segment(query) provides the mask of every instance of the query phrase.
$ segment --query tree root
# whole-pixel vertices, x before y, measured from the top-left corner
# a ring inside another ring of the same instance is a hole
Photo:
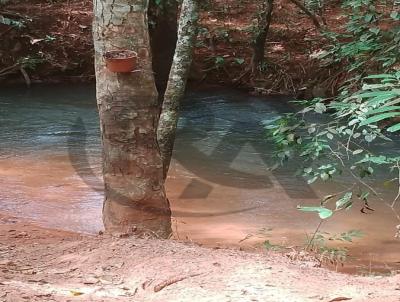
[[[0,70],[0,77],[3,77],[7,75],[16,73],[16,72],[20,71],[23,77],[28,88],[31,86],[31,82],[30,78],[28,74],[24,68],[20,63],[17,63],[13,65]]]

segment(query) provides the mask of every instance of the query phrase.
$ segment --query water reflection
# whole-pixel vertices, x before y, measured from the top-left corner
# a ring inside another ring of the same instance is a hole
[[[283,98],[263,100],[235,92],[222,90],[210,92],[198,92],[190,94],[183,105],[170,176],[167,182],[167,191],[176,217],[174,229],[177,237],[212,245],[243,245],[252,246],[267,239],[274,243],[288,245],[304,243],[306,235],[314,230],[319,221],[315,215],[297,212],[296,205],[318,202],[318,196],[343,190],[349,181],[345,177],[336,183],[319,184],[310,188],[301,178],[293,176],[298,168],[295,162],[277,171],[269,171],[273,149],[265,139],[263,126],[291,108]],[[102,198],[101,161],[98,120],[93,86],[64,87],[36,87],[28,92],[15,89],[3,91],[0,100],[0,183],[2,187],[0,209],[22,217],[31,218],[47,226],[83,232],[95,233],[102,228],[101,218]],[[372,261],[377,266],[395,266],[400,257],[398,253],[399,242],[393,239],[394,228],[398,222],[391,211],[382,202],[376,201],[374,205],[376,212],[372,215],[362,215],[356,203],[351,213],[341,213],[324,225],[323,230],[332,233],[339,233],[352,229],[361,229],[367,236],[351,245],[351,254],[361,263]],[[250,234],[255,234],[266,228],[273,230],[264,236],[254,236],[249,240],[242,240]],[[388,200],[394,196],[394,192],[384,191],[382,197]],[[384,145],[395,152],[399,149],[395,142]]]

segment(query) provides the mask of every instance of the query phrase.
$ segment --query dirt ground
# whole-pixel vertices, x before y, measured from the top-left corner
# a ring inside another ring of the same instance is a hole
[[[168,240],[103,235],[89,236],[42,228],[15,218],[0,215],[0,301],[227,301],[286,301],[290,302],[313,301],[375,301],[390,302],[400,301],[400,275],[388,277],[362,277],[340,274],[317,267],[312,261],[294,261],[282,255],[271,253],[251,253],[229,249],[208,249],[197,245]],[[35,0],[30,2],[20,1],[5,8],[10,14],[26,20],[28,26],[21,31],[0,26],[0,70],[9,67],[23,57],[40,58],[40,63],[27,70],[32,82],[93,81],[93,61],[91,35],[91,0],[49,1]],[[249,29],[256,9],[249,5],[250,1],[215,1],[211,10],[203,15],[201,25],[208,30],[201,30],[196,56],[196,61],[202,71],[201,79],[210,83],[231,84],[239,77],[250,59]],[[313,84],[310,79],[320,80],[317,69],[309,59],[310,53],[319,49],[321,41],[311,22],[288,2],[279,1],[267,46],[269,64],[265,77],[250,85],[269,89],[268,93],[285,91]],[[224,66],[215,67],[215,57],[223,57]],[[328,13],[331,23],[339,23],[337,15]],[[15,79],[23,80],[17,70]]]
[[[244,76],[243,72],[250,63],[252,54],[251,43],[253,36],[252,30],[259,9],[254,0],[211,0],[208,5],[202,12],[197,45],[191,77],[194,83],[228,85],[270,93],[292,93],[299,94],[311,90],[331,76],[332,71],[326,68],[320,68],[317,61],[310,58],[310,54],[320,50],[324,44],[324,40],[309,18],[289,1],[282,0],[276,1],[269,35],[267,39],[266,50],[267,63],[263,72],[256,78]],[[0,24],[0,72],[27,57],[31,66],[25,69],[32,82],[82,82],[94,80],[93,56],[93,46],[91,33],[92,11],[92,0],[49,1],[34,0],[29,2],[23,1],[12,1],[0,9],[7,16],[23,22],[25,26],[20,29]],[[336,28],[340,23],[340,16],[337,3],[332,2],[332,8],[327,7],[325,14],[329,28]],[[13,73],[0,77],[0,83],[25,82],[18,67]]]
[[[314,267],[312,262],[297,262],[272,252],[260,254],[224,249],[209,249],[192,244],[182,243],[171,240],[148,239],[108,235],[86,236],[60,231],[44,229],[11,217],[1,216],[0,225],[0,301],[164,301],[266,301],[270,302],[325,301],[375,301],[390,302],[400,301],[400,275],[388,277],[362,277],[340,274],[323,269]]]

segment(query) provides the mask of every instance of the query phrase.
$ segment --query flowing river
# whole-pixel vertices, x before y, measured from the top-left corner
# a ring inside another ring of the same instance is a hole
[[[183,105],[172,165],[167,182],[167,192],[173,211],[173,229],[175,238],[196,242],[213,247],[238,246],[247,249],[255,249],[268,239],[271,248],[303,246],[318,226],[319,220],[315,214],[298,212],[296,205],[317,205],[322,196],[344,190],[351,180],[345,177],[335,182],[319,183],[310,186],[300,177],[294,175],[298,168],[295,161],[279,170],[271,171],[273,146],[267,141],[264,126],[286,112],[293,110],[285,98],[262,98],[252,97],[232,90],[190,92]],[[102,207],[101,150],[94,87],[89,85],[57,86],[36,86],[32,89],[11,88],[3,89],[0,98],[0,211],[12,215],[33,221],[43,226],[86,233],[96,233],[102,229],[101,212]],[[352,230],[360,230],[364,235],[360,238],[355,238],[352,243],[327,240],[328,245],[336,247],[347,247],[349,251],[344,267],[335,265],[336,269],[356,273],[389,273],[400,269],[400,240],[396,240],[394,236],[399,220],[387,205],[396,195],[396,187],[383,190],[382,181],[378,179],[371,181],[383,200],[371,200],[374,213],[366,214],[360,213],[361,203],[356,203],[351,210],[335,214],[332,218],[323,223],[320,230],[327,238]],[[395,152],[399,150],[400,140],[377,146]],[[379,175],[390,173],[382,170]]]

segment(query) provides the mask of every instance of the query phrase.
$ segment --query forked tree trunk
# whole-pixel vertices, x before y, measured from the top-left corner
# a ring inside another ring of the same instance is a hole
[[[168,237],[171,231],[170,222],[171,213],[164,189],[162,163],[156,139],[156,130],[159,111],[157,95],[151,63],[147,16],[147,0],[94,0],[94,24],[93,29],[94,35],[96,78],[97,101],[99,111],[103,150],[103,174],[105,185],[105,199],[103,209],[103,219],[106,230],[111,231],[126,231],[135,230],[139,233],[148,232],[155,233],[161,237]],[[103,54],[107,51],[116,49],[127,49],[136,51],[139,55],[139,71],[125,74],[109,72],[106,68]]]
[[[257,25],[257,30],[256,34],[254,38],[253,46],[252,67],[252,74],[256,73],[259,66],[264,60],[265,52],[265,45],[272,17],[273,7],[273,0],[262,0],[261,10],[260,11],[257,20],[258,24]]]
[[[174,144],[176,131],[179,115],[179,106],[184,94],[187,80],[190,70],[190,66],[192,62],[193,51],[197,35],[197,23],[199,15],[199,0],[183,0],[179,21],[178,32],[178,37],[173,62],[170,73],[162,107],[157,133],[158,141],[163,162],[164,178],[166,177],[169,168]]]

